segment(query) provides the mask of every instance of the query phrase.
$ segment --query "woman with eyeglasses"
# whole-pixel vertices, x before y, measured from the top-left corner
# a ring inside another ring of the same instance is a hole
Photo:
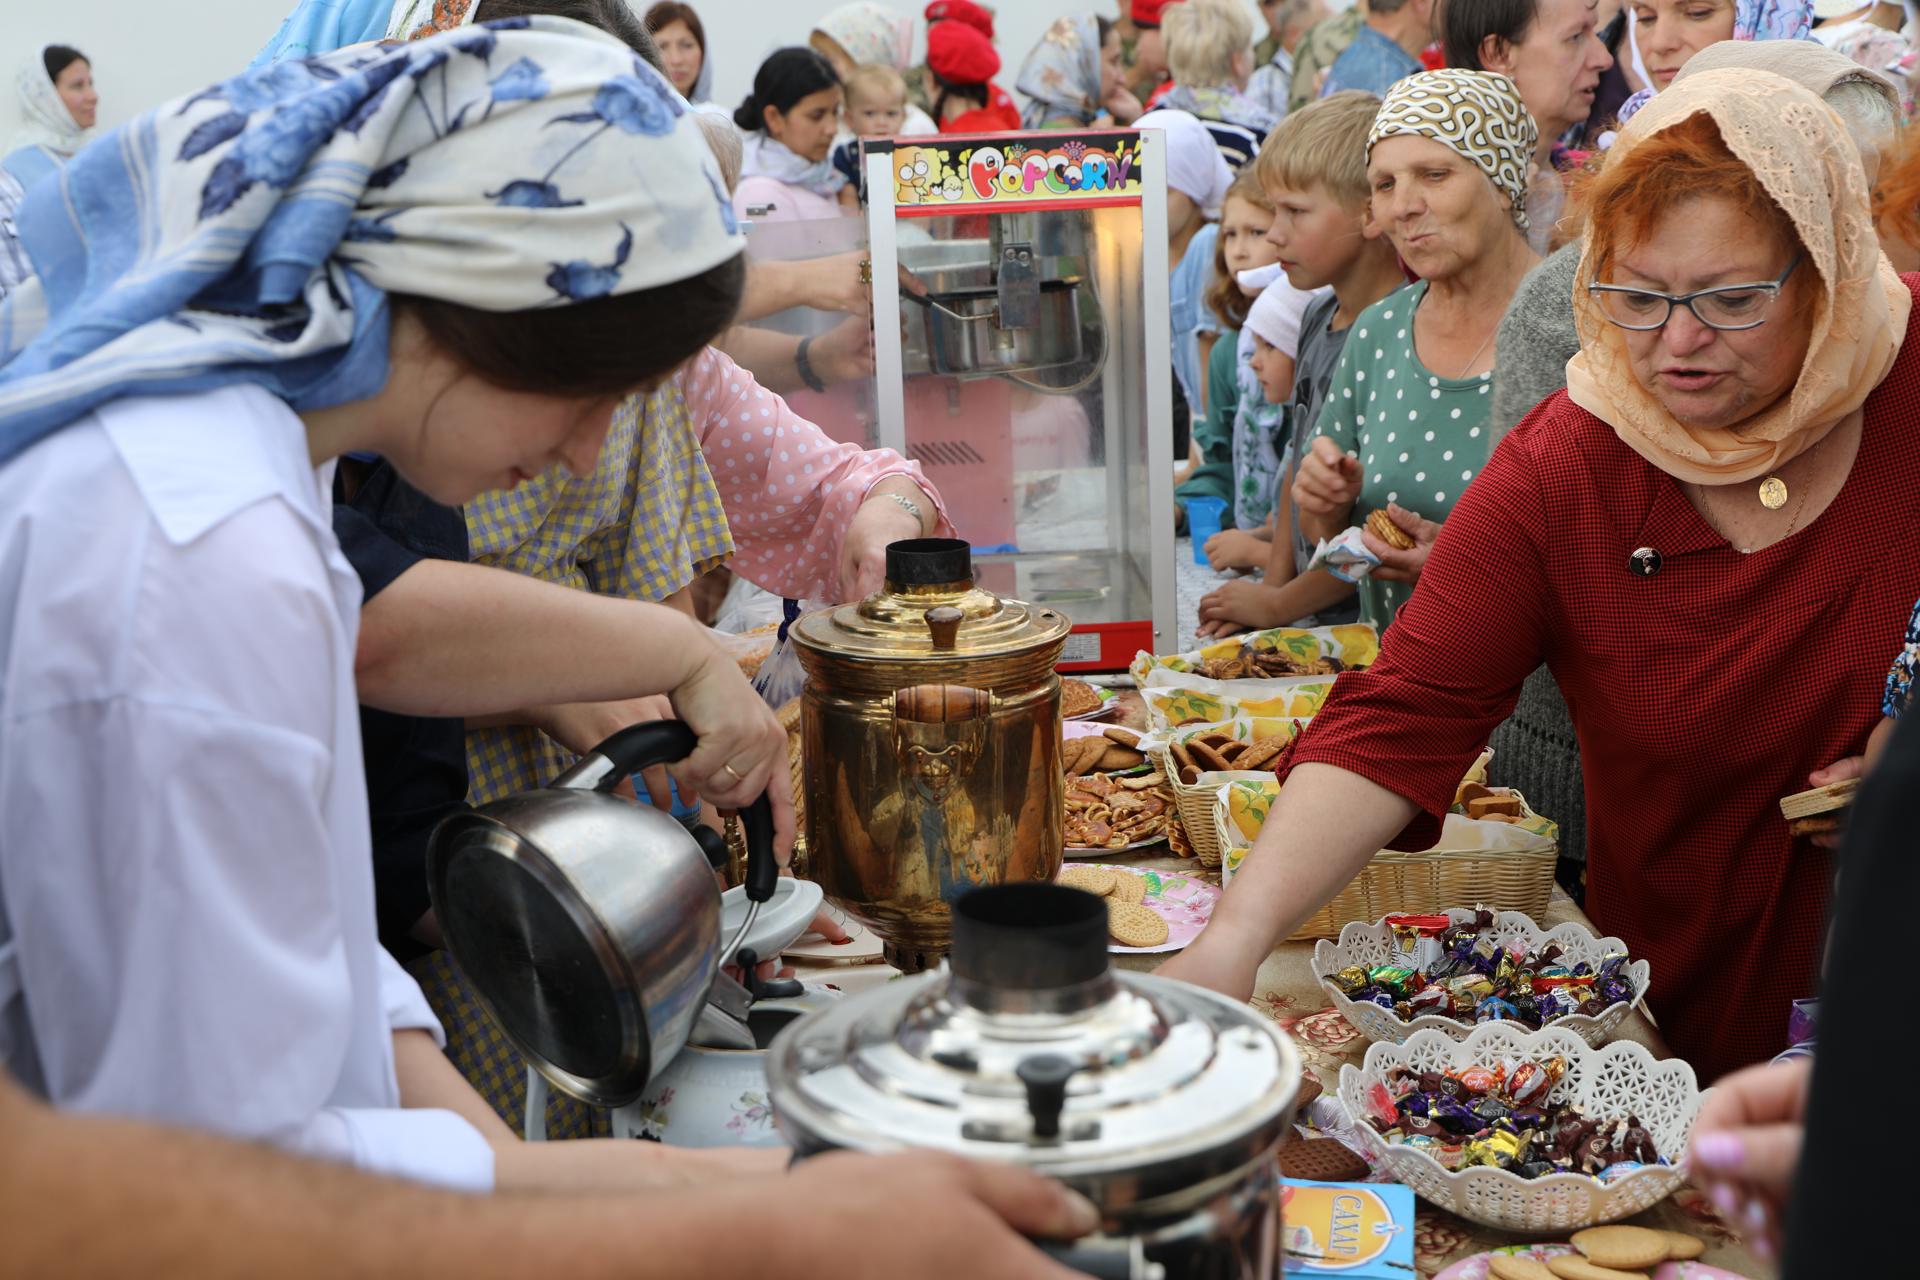
[[[1864,170],[1839,118],[1810,90],[1769,73],[1725,70],[1692,75],[1660,95],[1625,128],[1597,176],[1574,299],[1583,345],[1567,383],[1507,436],[1457,504],[1371,670],[1347,675],[1280,770],[1287,781],[1262,834],[1202,937],[1164,972],[1246,997],[1271,947],[1349,882],[1378,848],[1430,846],[1467,765],[1514,705],[1524,678],[1544,661],[1564,690],[1581,747],[1589,812],[1587,912],[1659,975],[1648,998],[1666,1037],[1707,1081],[1784,1049],[1791,1001],[1813,990],[1833,867],[1826,851],[1789,834],[1776,801],[1861,752],[1877,720],[1888,646],[1920,592],[1920,562],[1900,552],[1920,523],[1906,426],[1920,403],[1920,349],[1905,343],[1920,277],[1897,277],[1876,244]]]

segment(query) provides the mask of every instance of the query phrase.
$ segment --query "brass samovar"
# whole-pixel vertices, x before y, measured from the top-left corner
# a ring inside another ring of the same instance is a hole
[[[858,603],[807,614],[789,632],[807,673],[802,712],[806,836],[811,876],[827,894],[881,937],[887,960],[909,973],[931,967],[949,950],[952,900],[975,886],[1054,878],[1063,857],[1060,691],[1055,669],[1071,624],[1063,614],[999,598],[974,586],[969,544],[949,539],[918,539],[889,546],[885,589]]]

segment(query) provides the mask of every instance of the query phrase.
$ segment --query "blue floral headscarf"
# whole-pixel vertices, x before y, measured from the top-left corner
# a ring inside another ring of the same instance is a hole
[[[688,279],[733,258],[745,249],[712,156],[692,116],[667,81],[613,37],[567,19],[512,19],[381,50],[351,50],[263,67],[146,114],[83,150],[60,176],[31,192],[18,217],[19,236],[39,274],[0,302],[0,462],[116,396],[197,391],[241,381],[265,386],[298,410],[335,406],[377,394],[388,376],[386,295],[413,294],[498,312],[556,307]]]
[[[1813,20],[1812,0],[1735,0],[1735,25],[1732,39],[1738,41],[1784,40],[1810,40]],[[1648,88],[1636,92],[1622,104],[1617,117],[1618,124],[1625,125],[1654,97],[1655,90]]]

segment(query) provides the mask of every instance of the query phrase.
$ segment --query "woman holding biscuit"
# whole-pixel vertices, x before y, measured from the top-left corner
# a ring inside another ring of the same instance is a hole
[[[1912,484],[1906,426],[1920,401],[1920,347],[1906,341],[1918,278],[1899,278],[1877,248],[1864,170],[1839,118],[1808,89],[1762,71],[1710,71],[1674,84],[1625,127],[1596,178],[1574,301],[1584,349],[1569,367],[1569,384],[1509,433],[1453,512],[1372,668],[1345,676],[1281,769],[1288,783],[1208,930],[1166,972],[1243,996],[1272,945],[1352,879],[1378,848],[1431,845],[1464,769],[1513,706],[1524,678],[1544,661],[1565,693],[1579,741],[1589,809],[1588,914],[1653,966],[1650,1003],[1668,1040],[1708,1081],[1784,1049],[1791,1001],[1813,991],[1833,868],[1827,853],[1789,833],[1777,800],[1807,788],[1809,775],[1861,753],[1878,719],[1887,643],[1920,595],[1920,564],[1859,552],[1920,524],[1920,492]]]
[[[1538,260],[1525,239],[1527,174],[1536,143],[1536,128],[1511,79],[1493,73],[1444,70],[1401,79],[1386,95],[1369,136],[1367,167],[1373,217],[1419,280],[1359,314],[1326,395],[1316,432],[1297,469],[1294,493],[1304,534],[1311,539],[1329,538],[1378,510],[1367,544],[1384,566],[1359,584],[1361,620],[1385,628],[1412,590],[1408,580],[1438,528],[1487,458],[1495,330],[1518,284]]]

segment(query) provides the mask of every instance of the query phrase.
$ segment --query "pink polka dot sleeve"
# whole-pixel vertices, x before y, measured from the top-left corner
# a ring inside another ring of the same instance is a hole
[[[887,449],[866,450],[831,439],[719,350],[709,347],[696,356],[680,375],[681,387],[710,471],[718,487],[736,548],[730,568],[765,589],[793,599],[838,599],[842,540],[855,514],[874,485],[885,478],[905,475],[932,497],[938,516],[937,536],[953,535],[945,505],[918,465]]]

